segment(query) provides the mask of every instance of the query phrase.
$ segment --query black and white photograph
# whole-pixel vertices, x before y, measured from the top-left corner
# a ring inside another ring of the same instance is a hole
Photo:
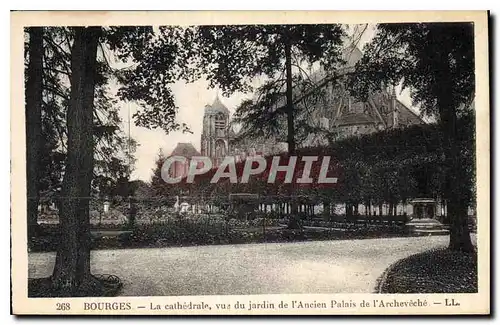
[[[45,313],[35,305],[51,300],[51,314],[87,313],[168,314],[341,313],[396,313],[411,306],[413,312],[460,313],[460,297],[475,297],[479,313],[489,313],[489,254],[482,249],[489,247],[489,179],[489,125],[488,71],[481,71],[488,54],[477,50],[487,48],[487,12],[457,13],[454,19],[397,21],[398,13],[386,13],[388,20],[359,19],[352,23],[333,18],[318,21],[253,23],[251,19],[225,25],[221,11],[207,21],[174,24],[170,22],[106,24],[71,22],[17,24],[23,48],[16,52],[25,65],[16,72],[21,100],[12,104],[23,135],[12,140],[12,155],[20,154],[14,178],[21,190],[12,200],[12,259],[23,280],[12,284],[30,305],[16,308],[23,313]],[[162,303],[150,302],[147,297],[166,297]]]

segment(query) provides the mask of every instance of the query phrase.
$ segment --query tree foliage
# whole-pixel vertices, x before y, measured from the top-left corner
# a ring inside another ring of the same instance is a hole
[[[431,115],[439,121],[442,132],[443,153],[445,161],[442,193],[448,202],[448,211],[451,216],[450,249],[469,251],[473,249],[468,230],[467,208],[472,199],[474,173],[470,173],[476,157],[469,155],[471,159],[465,162],[457,157],[463,157],[459,139],[463,131],[458,126],[458,119],[463,116],[474,116],[472,103],[475,95],[474,50],[474,26],[470,23],[406,23],[402,24],[380,24],[376,35],[367,47],[363,58],[356,66],[356,72],[352,77],[350,84],[354,94],[364,99],[370,91],[380,88],[382,84],[402,85],[402,87],[410,89],[413,103],[421,107],[422,114]]]
[[[432,116],[440,115],[437,99],[441,94],[442,89],[445,85],[438,83],[439,76],[443,74],[443,66],[448,65],[447,82],[451,85],[450,92],[446,94],[451,100],[450,105],[457,108],[459,114],[468,113],[475,93],[474,52],[474,29],[472,23],[405,23],[403,24],[379,24],[376,35],[364,49],[364,55],[356,67],[356,73],[350,78],[350,87],[355,95],[365,97],[371,92],[380,90],[382,84],[400,85],[411,90],[411,97],[414,105],[421,107],[422,113]],[[440,55],[446,56],[444,62]]]
[[[287,125],[286,116],[291,114],[297,116],[295,103],[286,100],[287,78],[292,79],[292,87],[307,87],[312,85],[305,82],[310,79],[305,70],[316,64],[330,72],[341,62],[342,38],[345,33],[341,25],[251,25],[229,26],[203,26],[188,28],[184,35],[187,43],[192,44],[186,51],[189,62],[188,68],[184,70],[184,76],[193,80],[205,76],[211,87],[219,87],[226,96],[239,91],[245,93],[255,92],[254,98],[243,102],[237,110],[234,121],[242,125],[241,138],[273,135],[290,143],[292,136],[295,140],[295,127],[283,133]],[[287,44],[290,46],[291,56],[292,74],[288,76],[285,69]]]
[[[178,80],[180,75],[180,69],[185,66],[186,57],[181,56],[184,44],[180,40],[181,27],[160,27],[156,33],[151,27],[110,27],[107,31],[107,41],[110,48],[119,59],[131,65],[115,72],[121,86],[117,94],[122,100],[135,102],[143,108],[133,115],[136,125],[152,129],[160,128],[167,132],[180,130],[188,133],[189,129],[186,124],[177,122],[176,117],[178,109],[175,102],[174,96],[170,88],[172,84]]]

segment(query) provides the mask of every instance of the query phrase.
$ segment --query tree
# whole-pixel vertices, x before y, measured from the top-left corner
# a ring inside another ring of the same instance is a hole
[[[111,69],[122,83],[119,93],[123,99],[138,101],[144,109],[134,115],[136,124],[148,127],[161,127],[166,131],[185,127],[175,121],[176,109],[169,86],[173,81],[173,71],[176,46],[169,46],[169,39],[162,34],[155,36],[150,27],[79,27],[56,29],[46,39],[54,51],[49,58],[56,64],[45,70],[68,76],[69,87],[63,89],[59,88],[58,76],[50,75],[54,86],[58,88],[49,90],[64,100],[53,106],[59,108],[67,103],[65,126],[67,130],[61,137],[61,145],[67,147],[66,160],[60,198],[60,229],[63,237],[57,252],[56,261],[52,277],[52,285],[56,295],[72,296],[101,294],[102,285],[90,272],[90,233],[89,204],[95,168],[95,155],[98,151],[101,140],[110,140],[111,144],[115,143],[116,125],[106,125],[96,112],[112,103],[107,95],[106,82],[112,77],[109,73],[106,54],[116,54],[119,59],[126,61],[132,61],[133,65],[118,71]],[[54,41],[53,37],[62,34],[64,40],[59,43]],[[61,126],[58,120],[53,120],[55,127]],[[112,116],[107,121],[116,121],[111,110]],[[63,66],[64,71],[58,70],[58,65]],[[64,90],[69,89],[69,99]],[[99,56],[98,48],[102,50]],[[162,51],[159,57],[157,51]]]
[[[167,198],[171,196],[179,195],[178,186],[174,185],[168,184],[163,180],[162,173],[162,168],[166,158],[161,149],[156,158],[155,163],[153,171],[152,169],[153,174],[151,178],[151,186],[152,192],[154,197],[159,198]]]
[[[28,234],[29,238],[35,235],[37,227],[38,206],[40,198],[39,191],[40,179],[39,166],[41,158],[42,114],[42,81],[43,59],[43,27],[28,27],[29,43],[28,49],[29,63],[27,70],[26,87],[26,102],[25,106],[26,132],[27,190],[27,194],[28,200],[27,204],[28,228]]]
[[[243,102],[236,114],[236,121],[243,124],[242,136],[246,138],[247,134],[263,136],[269,134],[281,136],[280,131],[286,124],[286,139],[289,155],[294,155],[296,150],[296,130],[295,121],[297,113],[293,94],[294,86],[305,85],[302,66],[318,63],[328,70],[340,62],[342,38],[344,31],[340,25],[246,25],[241,26],[202,26],[187,29],[184,35],[187,43],[192,45],[185,53],[191,62],[186,74],[198,77],[205,76],[212,87],[218,85],[226,95],[240,90],[240,92],[251,92],[254,88],[251,84],[261,78],[262,85],[258,87],[256,99]],[[289,226],[295,228],[299,226],[296,217],[296,206],[294,198],[294,187],[290,185],[290,195],[292,199],[292,217]]]
[[[74,37],[73,29],[65,27],[45,27],[39,29],[43,38],[39,45],[41,53],[42,65],[37,73],[31,76],[41,79],[41,132],[39,137],[32,136],[37,132],[37,126],[33,121],[39,120],[29,116],[36,112],[33,108],[33,77],[27,77],[31,66],[36,62],[37,55],[29,55],[30,39],[37,40],[29,35],[30,28],[26,28],[25,55],[26,78],[27,122],[27,140],[32,144],[38,142],[44,155],[39,155],[40,159],[29,157],[34,151],[33,146],[27,145],[28,165],[37,165],[33,172],[28,172],[29,201],[32,213],[28,214],[32,221],[27,223],[37,226],[37,205],[45,206],[55,202],[60,193],[67,148],[67,135],[66,114],[70,99],[71,49]],[[136,144],[133,139],[129,139],[119,127],[120,122],[118,101],[110,94],[108,82],[113,78],[114,70],[106,59],[109,54],[104,45],[100,42],[97,64],[93,136],[95,140],[94,167],[94,178],[92,182],[92,193],[101,195],[108,194],[107,187],[114,187],[120,177],[128,177],[133,168]],[[38,191],[34,191],[33,182],[29,180],[37,178]]]
[[[161,149],[158,154],[155,161],[155,165],[153,170],[153,174],[151,178],[151,187],[155,196],[160,196],[165,195],[168,191],[168,184],[163,180],[162,175],[162,168],[166,158]]]
[[[468,227],[467,208],[472,199],[472,174],[467,172],[464,155],[460,148],[457,121],[460,116],[473,115],[471,104],[474,97],[474,31],[472,23],[422,23],[420,24],[380,24],[376,35],[367,47],[363,59],[356,65],[356,71],[351,80],[351,85],[355,94],[361,97],[366,96],[368,92],[380,88],[382,83],[396,85],[401,83],[403,88],[411,89],[413,103],[421,106],[423,114],[437,117],[441,127],[445,162],[445,176],[443,194],[448,203],[448,213],[451,220],[449,249],[467,251],[473,250]]]
[[[85,286],[93,283],[90,271],[90,238],[89,203],[93,170],[94,141],[93,136],[93,107],[95,87],[97,47],[102,30],[98,27],[76,27],[71,55],[71,95],[67,114],[68,136],[68,151],[60,201],[60,224],[62,237],[60,247],[57,254],[53,275],[55,286],[65,294],[72,295],[82,291],[86,292]]]

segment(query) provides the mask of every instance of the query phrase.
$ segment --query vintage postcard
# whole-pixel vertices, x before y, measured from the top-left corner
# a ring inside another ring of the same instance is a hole
[[[12,12],[11,17],[11,168],[12,312],[17,315],[277,315],[490,314],[490,238],[488,13],[484,11],[356,12],[343,11],[243,12]]]

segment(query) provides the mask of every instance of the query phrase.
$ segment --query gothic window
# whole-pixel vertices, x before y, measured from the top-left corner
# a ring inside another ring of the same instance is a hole
[[[216,130],[221,130],[225,129],[226,125],[226,119],[224,115],[222,114],[217,114],[215,120],[215,126]]]
[[[225,136],[226,124],[226,117],[222,114],[217,114],[215,118],[215,126],[216,136],[220,137],[224,137]]]
[[[203,143],[202,154],[206,154],[207,148],[207,140],[204,140]]]
[[[224,141],[223,140],[219,140],[216,142],[215,149],[215,157],[225,157],[226,155],[226,146]]]

